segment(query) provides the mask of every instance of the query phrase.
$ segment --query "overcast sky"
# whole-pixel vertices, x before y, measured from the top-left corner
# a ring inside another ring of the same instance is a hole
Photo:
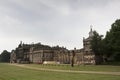
[[[58,45],[63,46],[69,49],[73,49],[75,47],[78,49],[82,48],[83,42],[82,43],[83,37],[88,37],[88,34],[90,30],[90,25],[92,25],[94,30],[103,35],[105,35],[108,30],[110,29],[111,25],[115,20],[120,18],[120,0],[0,0],[0,53],[4,50],[12,51],[11,50],[16,48],[20,42],[21,40],[25,43],[29,44],[33,42],[36,43],[40,42],[47,45],[54,46]]]

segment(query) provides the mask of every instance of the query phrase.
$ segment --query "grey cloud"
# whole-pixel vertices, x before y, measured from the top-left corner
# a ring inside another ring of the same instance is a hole
[[[65,46],[70,49],[71,49],[75,47],[79,48],[82,47],[82,37],[87,37],[88,35],[89,30],[89,26],[92,25],[95,27],[92,27],[102,34],[105,34],[106,30],[107,30],[111,27],[110,26],[115,20],[116,19],[120,17],[120,13],[119,9],[120,5],[120,1],[118,0],[0,0],[0,37],[2,38],[1,42],[5,44],[4,46],[8,44],[6,39],[8,39],[10,42],[11,47],[5,47],[10,50],[14,48],[20,40],[22,40],[26,42],[32,42],[36,41],[46,43],[44,44],[57,45]],[[15,44],[14,45],[14,46],[11,45]]]

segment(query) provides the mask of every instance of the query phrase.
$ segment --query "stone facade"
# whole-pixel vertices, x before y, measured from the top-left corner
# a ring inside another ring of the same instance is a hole
[[[39,44],[41,43],[33,44],[24,44],[21,42],[17,48],[11,52],[11,57],[10,62],[13,63],[15,62],[20,63],[43,63],[45,61],[55,61],[57,58],[54,57],[56,52],[57,52],[61,49],[67,50],[64,48],[56,47],[52,47],[45,45]]]
[[[45,61],[53,61],[57,63],[64,64],[70,64],[73,57],[72,51],[74,50],[69,50],[65,48],[57,46],[55,47],[51,47],[47,45],[42,45],[41,43],[35,44],[25,44],[21,42],[17,48],[11,52],[11,57],[10,62],[13,63],[17,62],[18,63],[38,63],[42,64]],[[90,47],[90,42],[92,39],[93,33],[92,28],[89,33],[89,37],[85,39],[84,37],[83,40],[83,48],[81,49],[74,49],[75,52],[74,63],[79,65],[84,64],[96,64],[97,61],[95,60],[97,60],[95,54],[93,53],[91,48]]]
[[[91,43],[90,43],[92,39],[93,34],[92,27],[89,33],[89,37],[85,39],[84,37],[83,40],[83,47],[84,45],[83,50],[83,56],[84,54],[83,60],[84,64],[96,64],[95,60],[96,62],[95,57],[95,55],[92,50],[91,47]]]

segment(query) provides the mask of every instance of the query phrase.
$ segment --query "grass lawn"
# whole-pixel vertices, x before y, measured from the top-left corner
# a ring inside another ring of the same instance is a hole
[[[35,70],[23,68],[19,67],[6,64],[0,63],[0,80],[120,80],[120,76],[111,75],[107,75],[93,74],[88,74],[72,73],[56,72],[45,71]]]
[[[25,65],[34,67],[43,68],[56,69],[68,70],[72,70],[83,71],[101,71],[106,72],[104,71],[111,72],[120,72],[120,66],[116,66],[106,65],[78,65],[80,66],[76,65],[73,67],[70,66],[70,64],[62,64],[64,65],[60,64],[61,65],[57,64],[25,64]]]

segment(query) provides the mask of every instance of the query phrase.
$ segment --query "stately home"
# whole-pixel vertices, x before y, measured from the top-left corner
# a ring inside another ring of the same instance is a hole
[[[73,51],[75,52],[74,57],[74,63],[79,65],[84,64],[97,64],[99,62],[96,57],[94,53],[93,54],[91,47],[90,49],[91,44],[90,46],[90,42],[92,39],[93,33],[92,28],[89,33],[89,37],[87,38],[83,38],[83,47],[84,48],[80,49],[69,50],[63,47],[55,46],[56,47],[51,47],[47,45],[44,45],[40,43],[34,44],[25,44],[21,42],[20,43],[16,49],[14,50],[12,50],[11,55],[10,62],[13,63],[37,63],[41,64],[46,63],[63,64],[70,64],[72,60],[73,56],[72,50]]]

